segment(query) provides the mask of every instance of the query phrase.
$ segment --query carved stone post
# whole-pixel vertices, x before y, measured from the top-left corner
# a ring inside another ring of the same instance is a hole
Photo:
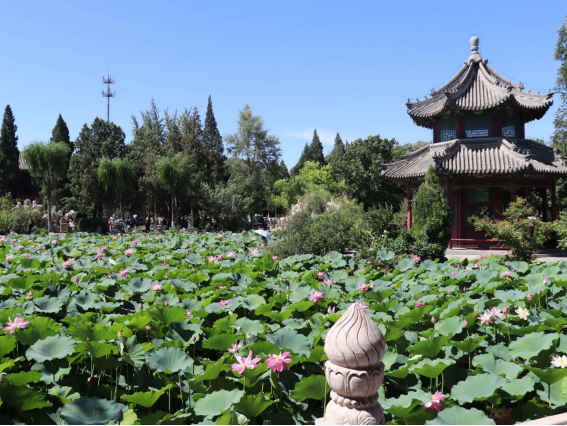
[[[383,383],[384,375],[384,365],[381,361],[386,351],[386,346],[384,338],[378,326],[372,321],[361,307],[355,302],[341,317],[328,332],[325,342],[325,352],[329,359],[326,363],[326,377],[331,390],[330,394],[331,400],[327,406],[324,418],[317,419],[316,425],[362,425],[385,424],[384,413],[382,408],[378,401],[378,390]]]

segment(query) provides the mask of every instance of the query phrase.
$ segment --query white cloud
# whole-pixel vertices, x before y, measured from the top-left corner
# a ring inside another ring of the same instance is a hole
[[[286,136],[298,139],[302,139],[309,143],[312,141],[313,136],[314,128],[311,128],[306,130],[298,132],[293,132],[282,134]],[[324,144],[333,145],[336,134],[332,132],[321,129],[317,129],[317,132],[322,143]]]

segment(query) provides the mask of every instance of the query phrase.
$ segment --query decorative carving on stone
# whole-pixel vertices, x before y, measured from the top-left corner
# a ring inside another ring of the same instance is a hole
[[[315,422],[319,425],[368,425],[385,424],[384,412],[378,401],[378,390],[384,379],[384,365],[381,361],[386,351],[386,346],[384,338],[376,323],[372,321],[361,307],[356,302],[348,309],[329,331],[325,340],[325,353],[329,359],[326,363],[326,376],[331,392],[331,400],[327,406],[325,416]]]

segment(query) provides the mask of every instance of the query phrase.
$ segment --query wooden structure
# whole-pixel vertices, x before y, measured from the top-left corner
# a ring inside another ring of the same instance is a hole
[[[479,37],[471,37],[471,53],[461,70],[449,82],[439,89],[431,91],[431,97],[407,103],[408,112],[415,124],[431,129],[433,133],[433,143],[410,154],[400,161],[383,165],[383,176],[393,180],[407,183],[408,201],[412,199],[422,182],[429,166],[436,167],[441,184],[445,187],[449,204],[453,213],[452,239],[449,247],[489,247],[496,244],[480,232],[475,231],[468,218],[474,216],[487,216],[499,219],[509,203],[519,196],[525,196],[527,191],[538,191],[543,202],[541,210],[544,221],[555,220],[558,216],[555,188],[556,178],[567,175],[567,161],[553,149],[542,144],[525,138],[525,123],[542,117],[552,104],[552,92],[544,94],[525,92],[522,84],[515,84],[497,73],[478,52]],[[409,204],[407,228],[411,228],[411,202]]]

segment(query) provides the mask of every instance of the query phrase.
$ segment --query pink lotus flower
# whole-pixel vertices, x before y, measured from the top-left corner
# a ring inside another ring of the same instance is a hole
[[[209,262],[212,263],[218,263],[218,259],[214,256],[210,256],[208,259]]]
[[[99,252],[95,255],[97,256],[97,260],[101,260],[103,256],[103,252]]]
[[[544,285],[547,285],[548,284],[548,280],[546,279],[544,279],[543,282]]]
[[[311,293],[310,296],[309,300],[314,302],[317,303],[324,297],[324,293],[322,292],[315,291]]]
[[[221,306],[224,307],[228,306],[231,302],[230,300],[221,300],[220,303]]]
[[[359,284],[358,286],[358,290],[362,291],[366,291],[368,289],[368,285],[364,283],[365,284]]]
[[[218,288],[219,289],[226,289],[227,287],[228,286],[223,286],[219,285]]]
[[[437,322],[436,321],[436,320],[433,316],[431,319],[432,324],[433,323]]]
[[[25,247],[23,245],[19,245],[21,246],[18,246],[18,250],[23,250]]]
[[[230,348],[226,350],[230,353],[234,353],[238,351],[243,345],[243,343],[241,342],[237,344],[232,344]]]
[[[150,326],[146,326],[146,330],[151,330],[151,327]]]
[[[61,266],[65,268],[68,268],[70,266],[70,262],[69,261],[65,261],[61,263]]]
[[[468,324],[467,320],[464,320],[464,325],[467,326]]]
[[[218,256],[217,254],[217,258],[218,260],[222,260],[223,259],[223,255],[222,254],[219,254]]]
[[[532,296],[531,293],[528,293],[527,298],[527,300],[532,300]]]
[[[56,244],[57,242],[57,240],[53,240],[52,239],[51,244]]]
[[[486,312],[482,314],[478,317],[479,321],[480,319],[481,325],[484,325],[492,323],[492,316],[490,313],[490,311],[486,311]]]
[[[387,269],[383,269],[383,273],[386,274],[387,274]]]
[[[502,312],[504,315],[508,315],[509,313],[509,311],[507,307],[505,305],[502,310]]]
[[[270,354],[267,359],[267,369],[272,368],[272,372],[281,372],[285,369],[287,369],[287,364],[291,363],[294,361],[287,358],[291,353],[287,351],[282,354],[280,351],[280,355]]]
[[[155,283],[157,284],[152,284],[151,286],[151,290],[153,291],[157,291],[162,289],[163,288],[161,284],[159,284]]]
[[[6,260],[12,260],[13,258],[13,256],[11,255],[6,255]]]
[[[188,319],[193,318],[192,313],[192,311],[189,311],[187,308],[186,311],[187,317]]]
[[[277,261],[278,260],[278,256],[274,256],[273,255],[272,260]]]
[[[1,237],[3,238],[0,238],[0,243],[4,243],[5,242],[5,238]]]
[[[495,307],[494,307],[490,310],[490,314],[495,317],[500,319],[504,317],[505,313],[504,315],[503,310],[499,309]]]
[[[24,318],[16,317],[15,318],[13,322],[9,316],[8,320],[7,325],[4,329],[4,331],[9,331],[11,335],[12,334],[18,329],[25,329],[26,325],[30,323],[29,321],[24,321]]]
[[[117,240],[117,237],[112,237],[112,240],[115,241]]]
[[[74,282],[76,283],[80,282],[79,281],[78,277],[74,277]]]
[[[453,271],[451,274],[452,277],[455,277],[456,276],[456,272]]]
[[[37,243],[39,244],[36,244],[38,248],[44,248],[45,246],[45,245],[41,243]]]
[[[190,240],[189,245],[193,245],[194,243],[195,242],[191,241]]]
[[[418,256],[415,256],[413,259],[415,263],[419,263],[421,260],[422,259]]]
[[[28,294],[28,298],[32,298],[34,294],[33,293],[31,290]]]
[[[324,279],[323,283],[326,285],[331,286],[333,286],[333,279]]]
[[[334,315],[336,307],[332,306],[334,307],[329,306],[328,309],[328,314],[332,314],[333,313]]]
[[[324,278],[324,272],[321,271],[317,273],[317,277],[319,280],[323,280]]]
[[[474,267],[478,268],[482,267],[481,266],[480,262],[478,262],[474,264]]]
[[[126,278],[128,273],[129,273],[129,269],[126,268],[126,269],[121,270],[119,273],[119,274],[122,278]]]
[[[442,394],[441,392],[437,391],[432,397],[430,401],[424,403],[424,407],[427,408],[433,408],[439,411],[442,407],[441,401],[448,396]]]
[[[257,367],[257,363],[261,361],[261,358],[256,358],[252,359],[253,353],[251,349],[247,358],[236,355],[235,357],[238,362],[231,365],[233,372],[237,372],[240,374],[242,374],[246,368],[253,369]]]
[[[167,265],[167,262],[164,261],[163,264],[164,267],[167,267],[168,263]]]
[[[18,240],[15,239],[11,239],[11,242],[14,243]]]
[[[129,249],[125,250],[124,254],[127,256],[131,256],[133,254],[133,250],[132,249]]]
[[[419,301],[415,303],[415,308],[419,308],[425,305],[423,302],[419,302]]]
[[[250,253],[252,257],[259,257],[259,251],[257,249],[253,249],[249,251],[251,252]]]
[[[24,253],[24,258],[27,259],[29,259],[29,255],[26,253],[25,255]]]
[[[234,258],[235,257],[235,253],[233,252],[231,252],[227,254],[226,257],[230,259]]]
[[[357,305],[364,311],[365,311],[365,312],[369,310],[369,306],[365,303],[367,302],[361,302],[363,303],[356,302]]]

